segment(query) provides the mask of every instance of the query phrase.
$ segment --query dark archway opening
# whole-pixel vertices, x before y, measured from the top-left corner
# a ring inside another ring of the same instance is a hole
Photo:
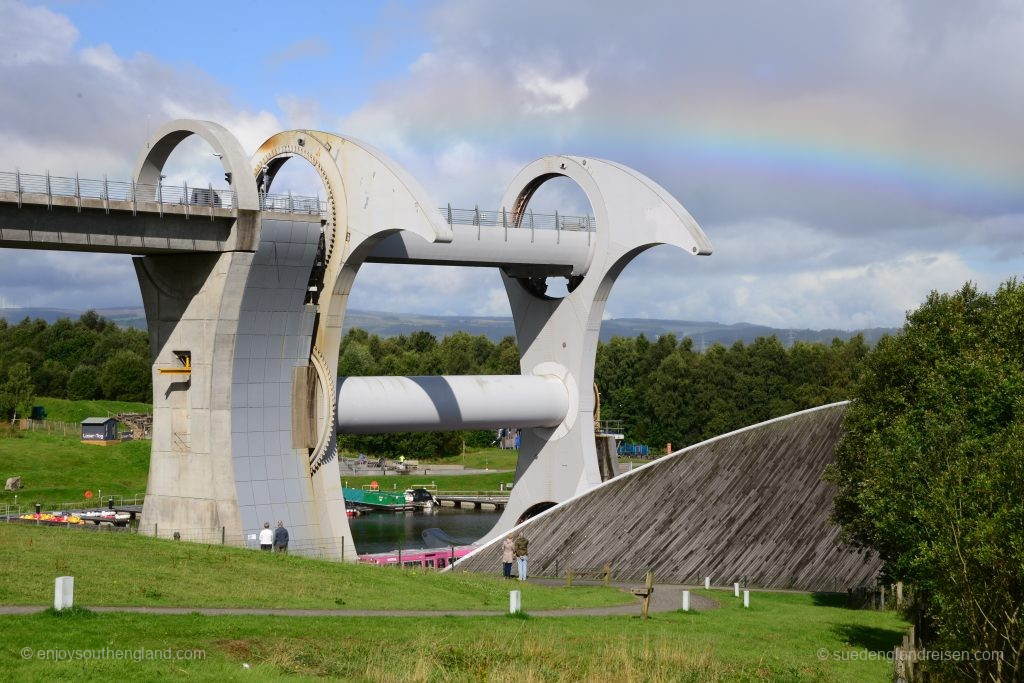
[[[527,509],[517,520],[516,525],[520,524],[557,505],[555,502],[543,502],[535,504]]]

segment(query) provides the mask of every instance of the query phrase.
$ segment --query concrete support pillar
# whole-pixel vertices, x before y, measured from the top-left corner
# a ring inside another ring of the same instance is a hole
[[[515,486],[504,514],[486,538],[494,538],[511,529],[524,515],[546,504],[562,502],[601,483],[603,478],[594,439],[594,365],[604,307],[616,278],[636,255],[657,244],[673,244],[692,254],[711,254],[711,244],[687,211],[661,187],[635,171],[607,161],[565,156],[544,157],[523,169],[512,182],[501,204],[511,212],[512,224],[520,227],[530,198],[542,184],[553,177],[564,176],[576,182],[589,199],[596,224],[587,268],[569,277],[570,291],[563,299],[548,297],[543,282],[502,272],[513,315],[523,375],[552,375],[560,377],[569,391],[570,410],[559,426],[523,430]]]
[[[147,317],[153,366],[153,405],[154,415],[146,501],[140,522],[141,532],[153,534],[158,526],[169,534],[177,530],[186,539],[213,543],[222,526],[226,529],[225,537],[237,545],[242,541],[242,526],[238,511],[232,455],[232,402],[231,383],[240,305],[253,255],[247,251],[218,254],[135,257],[134,261]],[[160,369],[181,370],[180,353],[189,353],[192,374],[161,374]]]

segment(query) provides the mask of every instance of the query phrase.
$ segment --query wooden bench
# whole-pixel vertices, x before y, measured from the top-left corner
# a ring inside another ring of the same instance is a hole
[[[650,599],[654,591],[653,580],[653,571],[648,571],[646,575],[645,586],[632,588],[631,593],[636,596],[642,598],[642,618],[647,619],[648,617]]]

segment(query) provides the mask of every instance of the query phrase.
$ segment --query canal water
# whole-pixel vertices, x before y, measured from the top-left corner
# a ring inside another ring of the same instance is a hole
[[[422,534],[427,529],[439,529],[460,544],[469,544],[485,535],[498,520],[501,512],[493,511],[462,510],[454,508],[438,508],[431,512],[371,512],[360,516],[348,518],[357,552],[361,554],[387,552],[398,548],[409,549],[439,546],[436,542],[428,543],[424,541]]]

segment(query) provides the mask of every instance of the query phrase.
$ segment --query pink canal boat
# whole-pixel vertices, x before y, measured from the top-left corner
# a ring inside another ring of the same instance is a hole
[[[358,562],[386,566],[416,567],[442,569],[475,550],[477,546],[468,545],[443,548],[398,550],[382,553],[364,554],[358,556]]]

